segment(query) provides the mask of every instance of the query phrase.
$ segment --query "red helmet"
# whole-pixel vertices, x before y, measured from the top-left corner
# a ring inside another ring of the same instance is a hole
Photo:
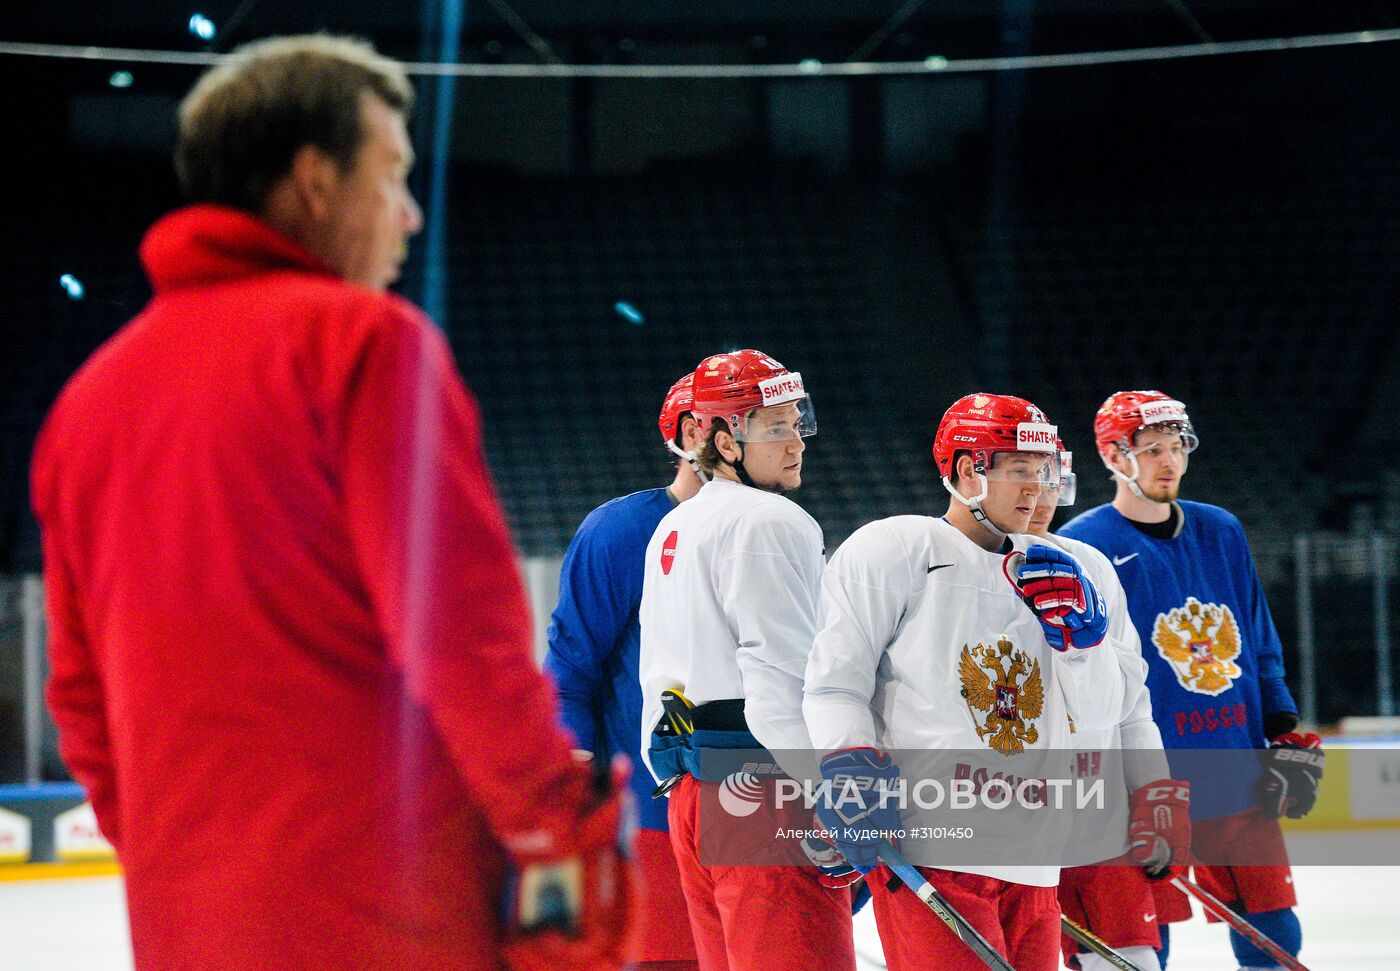
[[[717,419],[724,419],[733,433],[742,438],[744,433],[744,418],[755,409],[792,402],[798,403],[803,415],[800,434],[804,437],[815,432],[815,423],[810,420],[810,406],[800,373],[790,371],[779,362],[757,350],[745,349],[709,356],[698,365],[694,373],[692,413],[700,430],[708,434]]]
[[[1019,451],[1057,453],[1057,430],[1038,407],[1022,398],[1006,395],[978,393],[959,398],[945,413],[939,425],[933,447],[933,452],[940,475],[951,478],[956,452],[969,451],[981,472],[990,467],[991,453]]]
[[[1095,414],[1094,428],[1096,445],[1100,454],[1106,456],[1115,446],[1131,451],[1135,434],[1140,430],[1156,425],[1173,425],[1179,428],[1187,453],[1193,451],[1199,443],[1184,404],[1159,391],[1144,390],[1118,392],[1110,396]]]
[[[681,416],[692,409],[693,401],[692,387],[695,373],[689,372],[679,379],[672,385],[663,402],[658,422],[663,439],[667,443],[674,443],[677,435]]]

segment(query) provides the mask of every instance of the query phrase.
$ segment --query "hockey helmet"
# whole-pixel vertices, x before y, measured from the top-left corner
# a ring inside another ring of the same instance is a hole
[[[692,410],[694,372],[689,372],[673,384],[664,399],[658,421],[659,427],[663,440],[667,443],[675,443],[680,429],[680,420],[682,415]]]
[[[749,415],[757,409],[792,404],[797,406],[797,421],[765,426],[761,438],[775,440],[812,436],[817,432],[810,399],[805,390],[801,374],[789,370],[776,360],[757,350],[744,349],[711,356],[701,362],[694,373],[692,413],[702,433],[709,434],[718,419],[726,422],[729,431],[741,442],[758,440],[758,430],[749,428]]]
[[[1107,457],[1115,446],[1130,454],[1137,431],[1159,425],[1175,426],[1180,432],[1187,454],[1197,449],[1199,442],[1184,404],[1157,390],[1119,391],[1109,397],[1098,410],[1094,421],[1095,443],[1101,455]]]

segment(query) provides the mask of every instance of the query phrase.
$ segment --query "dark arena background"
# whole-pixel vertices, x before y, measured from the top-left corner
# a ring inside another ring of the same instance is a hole
[[[213,57],[256,37],[320,30],[358,35],[415,66],[415,191],[427,218],[398,288],[441,323],[483,411],[489,458],[522,558],[541,630],[555,599],[560,557],[585,513],[607,499],[669,480],[654,417],[668,385],[710,352],[758,346],[806,377],[819,424],[796,500],[824,527],[828,554],[859,524],[899,513],[941,514],[947,501],[929,455],[935,424],[951,400],[976,389],[1015,393],[1041,405],[1076,455],[1080,511],[1113,494],[1093,450],[1092,414],[1113,390],[1157,387],[1186,402],[1201,439],[1182,496],[1226,506],[1244,522],[1284,645],[1289,684],[1306,723],[1357,745],[1390,745],[1400,732],[1391,671],[1400,604],[1400,157],[1400,11],[1390,2],[1293,3],[1282,0],[914,0],[907,2],[440,0],[404,4],[231,1],[130,3],[9,3],[0,15],[0,74],[9,172],[0,257],[0,811],[39,819],[22,849],[0,842],[15,877],[52,864],[114,872],[95,833],[66,845],[57,818],[86,808],[57,755],[54,727],[43,710],[44,640],[39,532],[29,509],[27,471],[35,433],[66,378],[150,297],[135,251],[146,227],[180,202],[170,159],[176,104]],[[117,880],[6,882],[0,865],[0,967],[128,968]],[[1391,968],[1400,949],[1393,925],[1312,934],[1337,968]],[[1355,896],[1394,896],[1394,870],[1355,877]],[[93,951],[43,932],[48,926],[89,928]],[[1223,942],[1211,937],[1198,968],[1228,959]],[[1351,878],[1304,875],[1320,897]],[[1382,800],[1400,801],[1396,771]]]

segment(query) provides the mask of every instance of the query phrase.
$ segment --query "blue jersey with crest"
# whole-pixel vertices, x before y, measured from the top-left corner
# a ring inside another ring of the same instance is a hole
[[[1059,533],[1094,546],[1112,561],[1124,588],[1132,620],[1141,638],[1154,714],[1166,749],[1265,749],[1264,719],[1276,713],[1297,711],[1285,681],[1281,646],[1240,521],[1228,511],[1205,503],[1180,501],[1183,525],[1174,538],[1147,536],[1110,505],[1101,505],[1078,516],[1062,528]],[[1197,777],[1192,793],[1193,816],[1204,818],[1242,811],[1257,803],[1253,785],[1259,775],[1254,760],[1227,756],[1209,762],[1205,756],[1180,774]]]
[[[645,551],[658,523],[675,505],[664,487],[613,499],[592,511],[581,524],[565,555],[561,571],[559,597],[549,628],[545,670],[554,678],[560,698],[563,721],[582,747],[605,759],[622,752],[632,760],[631,785],[637,806],[640,827],[667,831],[667,800],[650,798],[655,785],[640,756],[642,698],[638,670],[640,646],[639,610],[643,585]]]

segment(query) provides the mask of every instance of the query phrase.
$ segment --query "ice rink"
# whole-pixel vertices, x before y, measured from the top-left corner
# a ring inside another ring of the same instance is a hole
[[[0,882],[0,967],[10,971],[127,971],[131,966],[120,877]],[[1305,941],[1302,957],[1311,971],[1375,971],[1400,967],[1400,923],[1395,916],[1400,867],[1300,867],[1295,869]],[[1191,923],[1174,927],[1171,966],[1182,971],[1235,971],[1224,926],[1207,924],[1198,916]],[[857,919],[857,947],[861,971],[885,968],[872,915],[868,908]]]

